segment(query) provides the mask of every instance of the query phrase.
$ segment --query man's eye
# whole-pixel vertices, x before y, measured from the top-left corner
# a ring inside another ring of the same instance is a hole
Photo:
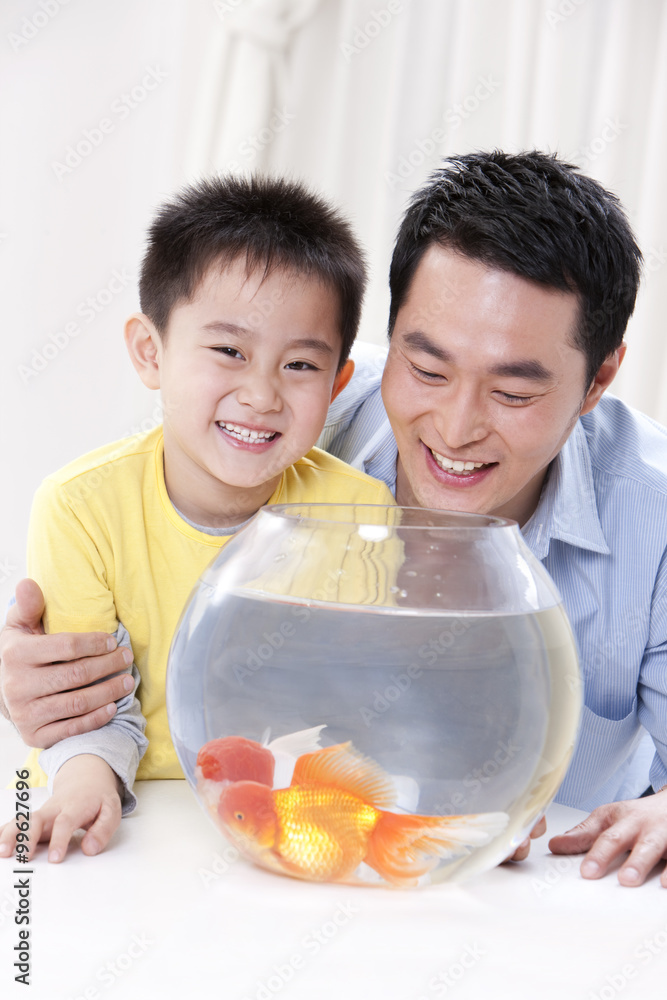
[[[520,405],[528,403],[534,398],[531,396],[520,396],[508,393],[503,391],[499,391],[498,394],[504,401],[513,405]]]
[[[425,380],[434,381],[440,379],[444,379],[443,375],[438,374],[421,369],[412,363],[410,363],[411,370],[417,377]]]

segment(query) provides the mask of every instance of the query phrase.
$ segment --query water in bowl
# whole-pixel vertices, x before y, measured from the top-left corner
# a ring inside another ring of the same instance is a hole
[[[168,698],[172,736],[188,780],[197,787],[196,758],[201,746],[220,736],[235,735],[262,742],[319,725],[322,748],[348,742],[390,774],[397,793],[396,813],[442,816],[499,812],[508,814],[504,832],[483,845],[456,850],[452,857],[441,858],[420,883],[468,877],[505,859],[524,838],[562,780],[569,760],[580,706],[580,676],[569,628],[561,604],[529,614],[445,613],[350,605],[278,597],[231,587],[216,604],[214,617],[200,611],[200,622],[191,622],[184,641],[173,650],[180,669],[169,676]],[[379,873],[363,862],[346,881],[385,884]],[[289,775],[276,772],[276,788],[289,784]]]

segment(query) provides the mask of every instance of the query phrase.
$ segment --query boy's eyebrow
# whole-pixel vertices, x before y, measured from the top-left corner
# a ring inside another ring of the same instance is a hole
[[[326,341],[315,338],[301,338],[288,341],[285,345],[286,349],[290,350],[307,349],[318,351],[330,355],[334,355],[334,348]]]
[[[555,376],[538,359],[521,359],[516,361],[497,363],[489,368],[489,373],[496,376],[522,378],[537,381],[546,382],[554,380]],[[455,364],[454,356],[450,351],[435,344],[423,332],[416,331],[405,335],[404,340],[408,345],[429,355],[444,363]]]
[[[247,336],[252,335],[252,331],[248,328],[224,321],[213,321],[204,325],[202,330],[213,333],[228,333]]]
[[[298,338],[288,341],[284,345],[286,350],[310,349],[331,355],[335,353],[333,347],[327,341],[312,337]],[[227,333],[248,338],[253,337],[254,331],[250,328],[223,321],[213,321],[204,325],[202,329],[213,334]]]

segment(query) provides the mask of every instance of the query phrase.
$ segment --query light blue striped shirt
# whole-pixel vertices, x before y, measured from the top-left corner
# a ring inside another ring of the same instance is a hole
[[[577,640],[584,682],[585,702],[577,747],[556,801],[589,811],[602,803],[638,796],[650,781],[656,791],[667,783],[667,430],[610,395],[605,395],[592,412],[582,417],[551,466],[537,509],[522,530],[525,541],[549,572],[561,594]],[[355,354],[357,369],[348,387],[333,401],[319,445],[361,470],[384,481],[395,494],[397,447],[379,393],[386,350],[364,348]]]

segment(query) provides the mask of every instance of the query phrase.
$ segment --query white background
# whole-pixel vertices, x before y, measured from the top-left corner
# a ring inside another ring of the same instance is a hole
[[[368,251],[373,275],[360,335],[367,341],[384,342],[388,299],[386,277],[395,230],[409,193],[422,183],[442,155],[496,146],[512,150],[537,147],[568,157],[620,195],[647,258],[647,278],[628,336],[630,348],[615,390],[630,403],[667,423],[667,350],[662,333],[666,304],[667,212],[663,181],[667,142],[667,4],[659,0],[219,0],[18,0],[0,9],[0,177],[0,272],[2,276],[1,455],[0,608],[4,608],[24,570],[25,538],[32,494],[44,475],[93,447],[156,423],[157,399],[142,387],[126,356],[122,336],[124,318],[137,308],[136,280],[145,228],[159,200],[179,185],[213,170],[258,168],[291,173],[335,199],[352,218]]]

